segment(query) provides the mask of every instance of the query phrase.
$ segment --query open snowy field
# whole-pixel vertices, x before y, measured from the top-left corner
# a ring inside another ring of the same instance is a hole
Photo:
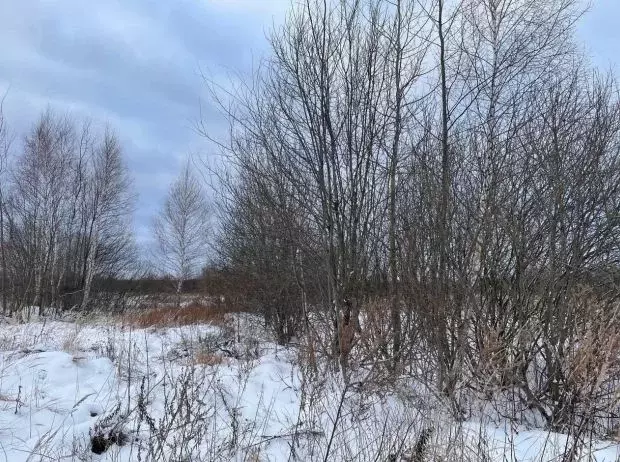
[[[41,320],[25,324],[2,324],[0,331],[0,461],[76,460],[275,461],[300,460],[447,460],[548,461],[559,460],[573,445],[565,436],[488,419],[473,419],[460,423],[451,420],[438,401],[413,386],[371,387],[361,379],[345,386],[329,365],[314,371],[302,364],[297,346],[283,348],[270,341],[257,318],[237,315],[208,324],[173,327],[138,328],[112,319],[61,321]],[[580,448],[582,460],[619,461],[620,448],[611,442],[589,442]]]

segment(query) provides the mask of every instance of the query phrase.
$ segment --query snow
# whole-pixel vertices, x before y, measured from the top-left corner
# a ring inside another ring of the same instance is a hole
[[[250,335],[243,341],[217,349],[211,348],[223,341],[231,342],[220,326],[205,325],[157,329],[133,329],[103,320],[95,322],[65,322],[42,320],[25,324],[3,325],[0,329],[0,460],[13,461],[40,460],[92,460],[101,461],[168,460],[199,453],[202,460],[288,460],[293,447],[298,460],[322,460],[329,434],[338,415],[343,423],[335,434],[332,460],[362,460],[382,445],[381,432],[396,440],[403,430],[402,421],[419,422],[435,429],[435,441],[442,442],[452,435],[470,455],[484,450],[494,460],[540,461],[557,459],[571,443],[566,436],[533,429],[471,421],[460,424],[447,420],[440,411],[418,408],[395,394],[357,394],[350,390],[339,407],[344,388],[337,375],[323,372],[311,383],[304,383],[295,349],[278,347],[262,334]],[[91,437],[100,433],[110,437],[117,430],[128,437],[122,445],[112,444],[100,456],[91,452]],[[616,443],[592,442],[588,450],[597,461],[615,461],[620,455]],[[208,361],[193,361],[199,348],[208,348]],[[299,445],[292,444],[293,435],[299,435]]]

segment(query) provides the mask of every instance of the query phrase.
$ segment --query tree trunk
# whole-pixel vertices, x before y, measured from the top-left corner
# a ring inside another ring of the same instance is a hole
[[[98,243],[98,225],[95,221],[94,226],[94,230],[91,237],[89,245],[85,268],[83,295],[82,303],[79,309],[83,312],[89,304],[91,291],[94,274],[96,248]]]

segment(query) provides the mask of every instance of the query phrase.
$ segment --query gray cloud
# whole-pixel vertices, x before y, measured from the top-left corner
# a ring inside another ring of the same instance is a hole
[[[177,173],[186,154],[199,150],[208,155],[209,145],[193,131],[193,124],[200,115],[200,101],[203,90],[200,68],[207,69],[218,77],[227,71],[247,71],[266,49],[265,31],[282,20],[291,0],[110,0],[100,1],[66,0],[61,1],[26,0],[0,2],[0,93],[10,86],[5,106],[6,116],[16,132],[23,133],[48,104],[56,109],[90,117],[115,128],[123,142],[139,199],[137,206],[136,226],[139,240],[148,240],[148,225],[171,180]],[[620,12],[620,3],[615,0],[600,0],[579,24],[578,31],[595,63],[606,66],[617,63],[616,51],[620,44],[620,28],[616,25]],[[202,105],[202,114],[215,131],[221,123],[214,108]]]
[[[618,72],[620,63],[620,55],[617,53],[620,48],[620,2],[617,0],[598,0],[593,2],[591,7],[587,13],[583,16],[577,27],[578,33],[578,38],[583,41],[586,52],[590,57],[594,64],[604,69],[614,68]]]
[[[55,109],[93,118],[115,128],[123,142],[139,199],[137,206],[136,226],[139,240],[148,239],[148,225],[170,182],[179,169],[184,155],[208,146],[193,130],[193,125],[201,113],[201,95],[204,89],[199,69],[209,69],[217,74],[227,69],[242,70],[248,68],[253,57],[260,56],[266,45],[263,32],[274,22],[281,19],[289,0],[260,1],[256,0],[182,0],[174,2],[147,0],[88,2],[81,0],[0,2],[0,92],[10,88],[5,105],[6,115],[15,132],[22,134],[48,104]],[[216,127],[221,123],[214,108],[202,104],[202,116]]]

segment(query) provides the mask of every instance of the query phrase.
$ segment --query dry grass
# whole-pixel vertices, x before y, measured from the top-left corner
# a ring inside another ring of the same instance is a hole
[[[17,399],[14,397],[13,397],[0,393],[0,402],[15,403]]]
[[[179,307],[162,306],[153,308],[138,312],[129,313],[123,316],[122,320],[123,324],[128,324],[138,328],[182,326],[201,324],[209,324],[221,326],[226,326],[229,322],[227,314],[234,312],[230,308],[212,305],[207,305],[195,302],[193,302],[185,306]]]
[[[194,364],[198,365],[209,366],[215,366],[220,365],[226,362],[226,359],[222,356],[218,354],[201,351],[194,353],[193,360]]]
[[[79,330],[76,325],[76,328],[68,332],[62,344],[62,350],[66,352],[72,353],[79,350],[79,341],[78,343]]]

